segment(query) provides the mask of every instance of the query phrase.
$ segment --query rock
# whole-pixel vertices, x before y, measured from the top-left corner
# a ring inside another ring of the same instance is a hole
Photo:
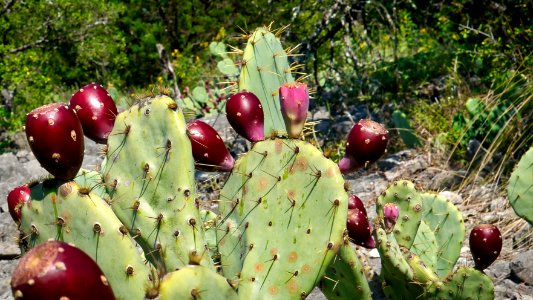
[[[457,193],[452,191],[443,191],[438,194],[450,201],[455,205],[457,205],[461,204],[463,200],[461,196]]]
[[[427,189],[434,190],[451,189],[455,187],[460,184],[463,179],[465,174],[461,172],[452,171],[448,170],[436,170],[435,174],[429,178],[429,181],[427,185]]]
[[[384,158],[377,161],[377,164],[380,170],[385,171],[392,169],[399,166],[406,160],[413,156],[414,150],[410,149],[406,149],[408,150],[403,150],[399,152],[389,155]]]
[[[17,227],[15,223],[7,211],[0,214],[0,259],[10,259],[20,254],[20,250],[16,242],[16,239],[18,235],[18,231]]]
[[[9,300],[13,299],[10,286],[11,276],[15,268],[18,263],[18,260],[9,260],[11,261],[0,260],[0,300]]]
[[[522,253],[517,253],[513,259],[510,264],[511,272],[511,276],[517,280],[514,281],[523,282],[528,285],[533,286],[533,249]]]
[[[498,282],[509,277],[511,272],[510,268],[510,264],[509,261],[501,260],[496,260],[494,263],[485,270],[485,273],[494,280]]]

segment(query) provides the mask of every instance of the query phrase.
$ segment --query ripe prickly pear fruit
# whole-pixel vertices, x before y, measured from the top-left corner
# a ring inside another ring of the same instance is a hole
[[[383,207],[383,212],[385,229],[389,232],[393,229],[399,216],[399,211],[398,206],[394,203],[385,203]]]
[[[352,239],[355,244],[362,246],[366,248],[375,248],[375,241],[372,236],[372,227],[368,221],[367,217],[361,210],[357,209],[348,209],[347,224],[348,236]]]
[[[55,103],[42,106],[34,110],[27,114],[25,128],[27,139],[31,149],[40,164],[49,172],[58,179],[66,180],[70,180],[75,177],[80,168],[83,161],[84,153],[84,144],[83,131],[81,125],[75,112],[66,105],[62,103]]]
[[[23,185],[15,188],[11,191],[9,193],[7,197],[8,208],[11,216],[16,223],[20,223],[21,217],[21,211],[22,207],[26,202],[30,201],[30,195],[31,191],[27,186]]]
[[[197,168],[209,171],[215,170],[227,172],[233,170],[234,160],[227,149],[223,141],[215,129],[206,123],[198,120],[194,120],[187,123],[187,134],[191,142],[193,155]]]
[[[383,125],[374,121],[367,119],[361,119],[352,128],[348,136],[347,141],[345,157],[338,163],[342,173],[347,173],[373,162],[380,158],[385,153],[388,140],[388,132]]]
[[[498,228],[491,224],[482,224],[474,227],[470,234],[469,240],[470,248],[475,264],[476,269],[481,271],[485,269],[493,263],[499,255],[502,248],[502,237]]]
[[[226,104],[226,112],[228,121],[238,134],[253,142],[264,140],[264,115],[261,103],[256,95],[247,91],[242,91],[231,96]]]
[[[70,108],[76,112],[81,124],[82,124],[84,135],[98,143],[106,144],[108,136],[113,128],[115,119],[118,112],[115,103],[110,95],[102,86],[95,83],[92,83],[83,87],[70,98]]]
[[[292,138],[299,138],[302,132],[307,116],[309,105],[309,95],[307,85],[299,82],[293,83],[284,83],[279,89],[280,106],[282,115],[285,123],[288,136]]]
[[[358,209],[363,212],[365,216],[367,216],[367,212],[361,199],[355,195],[350,195],[348,199],[348,209]]]
[[[106,300],[115,298],[107,279],[98,266],[87,254],[75,247],[61,241],[49,241],[35,247],[24,255],[14,271],[11,281],[11,288],[15,299],[37,299],[44,300],[71,299],[84,300],[95,299]]]

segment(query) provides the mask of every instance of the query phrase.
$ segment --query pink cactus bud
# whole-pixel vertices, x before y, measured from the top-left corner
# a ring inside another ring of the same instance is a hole
[[[399,216],[399,210],[397,205],[393,203],[386,203],[383,207],[383,211],[385,227],[387,231],[389,231],[393,229]]]
[[[295,82],[297,83],[285,83],[279,88],[280,106],[287,130],[288,136],[292,138],[299,138],[302,132],[307,116],[309,105],[309,96],[308,89],[306,84]]]

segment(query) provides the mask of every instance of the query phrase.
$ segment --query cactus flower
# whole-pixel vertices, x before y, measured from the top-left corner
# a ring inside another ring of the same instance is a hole
[[[300,138],[307,116],[309,105],[309,96],[308,89],[306,84],[295,82],[297,83],[288,83],[284,84],[279,88],[280,106],[283,117],[286,125],[287,133],[290,138]]]

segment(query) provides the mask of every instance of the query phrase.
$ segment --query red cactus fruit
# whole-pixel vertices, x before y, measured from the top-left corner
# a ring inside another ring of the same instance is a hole
[[[279,95],[281,112],[286,126],[288,136],[292,138],[299,138],[302,132],[307,116],[309,105],[309,95],[307,85],[303,83],[295,82],[293,83],[284,83],[279,89]]]
[[[470,234],[469,241],[471,253],[473,257],[476,269],[483,270],[492,264],[500,254],[502,247],[502,237],[498,228],[491,224],[482,224],[474,227]]]
[[[22,207],[26,202],[30,201],[30,190],[27,186],[23,185],[15,188],[8,193],[7,200],[9,212],[14,221],[18,224],[21,219],[21,211]]]
[[[339,162],[339,167],[343,173],[347,173],[367,164],[374,162],[380,158],[385,153],[388,140],[388,132],[383,125],[374,121],[367,119],[363,119],[353,126],[348,136],[347,141],[345,157]]]
[[[70,108],[75,110],[82,125],[84,134],[89,138],[98,143],[106,143],[109,135],[113,128],[115,119],[118,112],[115,104],[109,93],[100,85],[92,83],[83,87],[70,98]]]
[[[349,195],[348,202],[348,209],[358,209],[362,212],[363,212],[365,216],[367,216],[367,212],[361,199],[355,195]]]
[[[58,241],[49,241],[35,247],[24,255],[14,271],[11,281],[11,288],[15,299],[32,299],[49,300],[68,299],[87,300],[98,299],[102,300],[115,299],[108,281],[96,263],[84,252],[66,243]]]
[[[187,132],[188,136],[191,141],[193,156],[195,160],[197,169],[211,171],[215,170],[227,172],[233,170],[234,160],[227,149],[223,141],[215,129],[206,123],[198,120],[194,120],[187,123]]]
[[[84,153],[84,144],[83,131],[81,125],[75,112],[66,105],[61,103],[55,103],[39,107],[27,114],[25,128],[27,139],[31,149],[40,164],[49,172],[58,179],[66,180],[70,180],[75,177],[80,168],[83,161]]]
[[[348,236],[352,239],[355,244],[362,246],[366,248],[375,248],[375,241],[371,234],[373,229],[369,222],[367,217],[361,210],[357,209],[349,209],[348,211],[347,224]]]
[[[231,96],[226,104],[226,112],[228,121],[238,134],[253,142],[264,140],[264,115],[261,103],[255,94],[247,91],[242,91]]]

